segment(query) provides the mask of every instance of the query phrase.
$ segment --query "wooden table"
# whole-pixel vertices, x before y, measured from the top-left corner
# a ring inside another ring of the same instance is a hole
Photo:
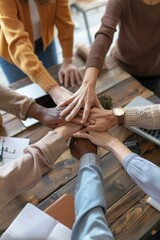
[[[101,158],[104,181],[105,195],[108,207],[106,214],[106,218],[114,235],[116,240],[130,240],[149,239],[160,227],[160,213],[145,202],[147,197],[136,185],[130,178],[112,154],[103,149],[99,148],[99,154]],[[0,212],[0,231],[6,229],[28,201],[33,203],[43,209],[47,207],[65,193],[68,192],[73,196],[74,194],[76,178],[79,166],[79,162],[71,156],[68,149],[57,161],[54,165],[52,171],[47,175],[33,188],[16,198],[1,211]],[[139,95],[150,99],[157,104],[160,100],[150,91],[144,87],[129,74],[127,73],[118,66],[111,59],[107,59],[107,70],[104,70],[98,79],[96,89],[98,95],[112,96],[113,100],[114,106],[123,106],[135,97]],[[31,143],[35,142],[45,135],[50,129],[39,123],[27,129],[23,126],[19,119],[9,114],[5,114],[3,117],[4,121],[4,129],[0,131],[0,135],[22,137],[26,137],[31,139]],[[127,139],[136,139],[140,144],[143,156],[158,165],[160,165],[160,148],[156,145],[145,139],[135,134],[126,128],[114,126],[110,131],[121,140],[124,142]],[[56,66],[49,69],[49,71],[53,77],[57,79],[57,72],[60,66]],[[29,80],[26,79],[19,82],[18,85],[14,84],[14,88],[28,84]],[[85,65],[78,59],[75,63],[79,66]],[[70,89],[74,92],[76,89]]]

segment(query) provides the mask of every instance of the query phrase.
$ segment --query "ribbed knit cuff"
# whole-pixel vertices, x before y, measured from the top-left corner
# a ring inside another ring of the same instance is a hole
[[[137,109],[135,108],[126,108],[128,109],[124,108],[125,110],[124,119],[125,117],[125,125],[130,126],[136,126],[136,123],[139,118],[137,113]]]
[[[54,85],[58,85],[58,84],[47,71],[48,70],[39,72],[39,74],[37,74],[35,79],[32,80],[37,83],[47,94],[48,92]]]

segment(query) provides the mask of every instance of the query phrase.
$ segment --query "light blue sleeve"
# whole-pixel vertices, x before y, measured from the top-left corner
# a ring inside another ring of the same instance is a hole
[[[124,160],[123,165],[124,168],[130,176],[141,189],[148,195],[152,198],[159,203],[160,203],[160,169],[158,166],[143,158],[134,153],[130,153]]]
[[[105,217],[106,201],[105,201],[103,185],[103,179],[101,169],[99,165],[99,159],[97,155],[90,153],[83,155],[80,161],[80,168],[78,176],[76,185],[75,200],[75,213],[76,219],[72,231],[72,240],[113,240],[113,236],[107,224]]]

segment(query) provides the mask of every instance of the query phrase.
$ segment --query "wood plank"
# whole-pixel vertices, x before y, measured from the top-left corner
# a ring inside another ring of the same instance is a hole
[[[3,127],[0,131],[0,135],[3,136],[14,136],[18,134],[19,133],[20,133],[26,129],[26,128],[17,117],[13,116],[10,114],[5,114],[4,116],[3,114],[3,118],[5,116],[4,120]]]
[[[97,81],[96,86],[96,92],[97,94],[101,94],[112,87],[113,87],[117,84],[118,84],[123,81],[128,80],[130,78],[130,74],[129,74],[122,69],[123,68],[117,67],[109,71],[102,71],[102,72]]]
[[[129,239],[132,240],[138,240],[142,238],[155,224],[159,222],[160,224],[160,213],[143,200],[147,198],[143,198],[138,202],[124,214],[110,225],[110,229],[111,229],[116,240],[127,240]]]
[[[100,94],[100,96],[102,95],[107,96],[111,96],[113,100],[113,106],[124,106],[134,98],[139,95],[143,96],[147,96],[147,98],[151,97],[153,94],[153,92],[152,92],[141,85],[138,81],[131,77],[124,81],[120,82],[120,83],[115,85],[111,88],[104,92],[105,93]]]

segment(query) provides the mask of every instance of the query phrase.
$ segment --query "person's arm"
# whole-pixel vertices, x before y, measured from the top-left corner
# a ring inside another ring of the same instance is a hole
[[[124,168],[135,182],[144,192],[150,196],[155,200],[160,203],[160,184],[159,186],[160,178],[160,168],[154,164],[143,158],[137,155],[132,153],[125,145],[116,138],[115,138],[108,133],[107,132],[103,133],[97,132],[90,132],[89,134],[85,133],[77,133],[73,135],[76,137],[85,138],[90,140],[91,141],[95,144],[108,150],[111,151],[123,166]]]
[[[6,112],[10,113],[16,116],[22,120],[25,120],[27,117],[27,113],[29,109],[35,102],[35,100],[26,96],[20,94],[10,88],[5,86],[1,84],[0,85],[0,110],[2,110]]]
[[[34,48],[29,37],[28,31],[26,32],[23,24],[17,17],[17,4],[15,0],[12,1],[8,0],[0,0],[0,23],[1,29],[4,35],[8,45],[9,57],[11,62],[21,69],[22,71],[26,73],[31,80],[39,85],[45,92],[50,94],[55,103],[58,104],[70,97],[71,93],[58,85],[58,84],[52,77],[43,65],[34,52]],[[28,6],[28,4],[26,1],[25,5]],[[26,11],[28,9],[26,6]]]
[[[131,107],[121,108],[124,114],[123,115],[121,123],[125,126],[133,126],[150,129],[159,129],[160,127],[160,120],[159,122],[160,116],[160,104],[156,104],[152,105],[144,106]],[[90,125],[84,129],[85,132],[92,131],[98,131],[102,132],[107,130],[113,126],[113,125],[118,124],[118,117],[114,115],[114,111],[97,108],[92,108],[89,116],[89,120],[93,120],[94,124]]]
[[[73,141],[72,139],[70,146],[71,151],[72,155],[79,159],[80,159],[80,167],[79,171],[76,185],[75,200],[75,213],[76,219],[72,229],[72,235],[71,239],[76,240],[87,239],[98,240],[96,239],[105,240],[109,240],[113,239],[113,235],[108,227],[105,217],[106,205],[103,186],[103,179],[102,172],[100,166],[100,160],[96,154],[96,148],[89,143],[83,140],[79,140]]]
[[[2,208],[6,205],[18,195],[30,188],[34,186],[41,178],[43,174],[47,173],[52,168],[54,163],[67,148],[66,141],[71,137],[73,133],[79,129],[79,126],[75,124],[70,123],[65,126],[59,127],[55,131],[51,131],[44,137],[36,143],[31,145],[25,149],[24,154],[19,158],[5,165],[0,167],[0,189],[1,193],[0,198],[0,208]]]
[[[58,38],[60,42],[62,49],[63,56],[63,60],[62,64],[58,73],[59,80],[61,84],[65,84],[63,85],[68,88],[70,86],[74,87],[77,84],[81,84],[82,77],[79,71],[73,64],[73,59],[72,61],[73,53],[73,44],[74,26],[71,15],[70,7],[69,2],[68,0],[60,0],[62,1],[57,1],[56,11],[55,24],[58,30]]]
[[[56,85],[57,85],[57,83],[51,76],[45,68],[34,52],[34,49],[32,44],[30,40],[28,32],[26,32],[25,28],[22,22],[18,19],[17,14],[17,2],[14,0],[12,1],[8,0],[4,1],[0,0],[0,10],[1,8],[0,15],[0,25],[8,45],[8,50],[10,55],[10,59],[12,60],[14,64],[27,74],[31,80],[39,85],[46,93],[52,87]]]
[[[155,104],[153,105],[144,106],[132,107],[128,107],[124,108],[124,125],[130,126],[134,126],[139,127],[150,129],[156,129],[160,128],[160,104]]]
[[[64,106],[69,105],[62,113],[62,115],[69,114],[66,120],[69,121],[78,113],[81,108],[84,108],[83,116],[82,118],[85,123],[88,118],[90,111],[91,107],[94,105],[99,107],[95,92],[95,87],[97,79],[103,65],[105,57],[111,45],[113,38],[114,33],[116,30],[117,25],[121,15],[122,10],[121,1],[113,0],[109,0],[107,4],[106,10],[104,15],[102,19],[102,23],[100,28],[96,35],[96,37],[86,62],[86,69],[83,81],[81,86],[77,92],[69,99],[65,101]]]
[[[55,132],[49,132],[43,139],[36,143],[31,145],[25,149],[24,154],[20,158],[16,159],[8,164],[6,164],[0,168],[0,188],[1,192],[0,201],[0,208],[2,208],[6,205],[18,195],[30,188],[34,186],[41,178],[43,174],[50,170],[55,161],[63,152],[66,148],[66,144],[60,135]]]
[[[29,117],[34,118],[41,122],[43,124],[51,128],[54,128],[60,124],[64,123],[65,122],[64,118],[60,117],[60,113],[62,109],[57,107],[55,108],[46,108],[36,103],[34,99],[28,97],[20,94],[13,90],[8,87],[4,86],[0,84],[0,110],[10,113],[16,116],[22,120],[26,120]]]
[[[156,201],[159,203],[160,203],[160,183],[159,185],[160,179],[160,168],[156,165],[145,159],[137,155],[138,154],[130,153],[123,161],[123,166],[126,171],[135,182],[146,194],[150,196]]]

